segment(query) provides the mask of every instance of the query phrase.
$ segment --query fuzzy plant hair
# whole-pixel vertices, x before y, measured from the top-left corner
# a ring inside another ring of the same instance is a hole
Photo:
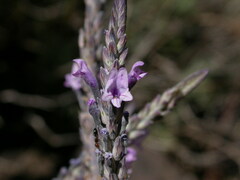
[[[195,72],[173,87],[158,95],[141,110],[137,113],[132,115],[125,109],[125,105],[134,99],[131,90],[137,82],[148,75],[141,69],[145,62],[139,61],[135,62],[130,71],[128,72],[125,66],[126,59],[128,54],[126,29],[127,13],[127,0],[114,0],[108,27],[104,32],[102,26],[103,6],[107,3],[103,0],[85,0],[86,9],[84,27],[80,29],[79,44],[81,59],[74,59],[71,72],[65,76],[65,86],[71,88],[75,94],[78,100],[80,109],[79,113],[80,133],[80,137],[83,144],[81,152],[77,158],[70,160],[70,166],[62,168],[55,180],[127,180],[130,176],[132,163],[137,160],[137,144],[141,143],[144,138],[147,134],[148,127],[153,123],[153,119],[157,116],[163,117],[173,109],[178,101],[194,89],[206,76],[208,70],[202,70]],[[105,39],[105,44],[101,45],[101,39]]]

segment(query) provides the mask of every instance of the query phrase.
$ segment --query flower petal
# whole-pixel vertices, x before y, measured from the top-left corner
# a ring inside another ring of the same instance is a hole
[[[132,67],[131,72],[130,70],[129,76],[132,76],[136,77],[137,80],[139,80],[144,77],[147,73],[141,70],[139,67],[144,65],[144,62],[142,61],[137,61]]]
[[[131,163],[137,160],[137,154],[136,150],[130,147],[128,147],[127,150],[126,161],[127,163]]]
[[[113,105],[114,106],[118,108],[122,107],[121,106],[121,104],[122,100],[118,99],[120,98],[114,97],[111,101]]]
[[[126,91],[120,95],[120,99],[124,101],[130,101],[134,98],[133,97],[129,91],[128,90]]]
[[[72,74],[75,76],[80,76],[88,72],[89,72],[89,70],[85,61],[81,59],[74,59],[73,62],[74,60],[75,64],[73,68],[72,69]]]
[[[128,90],[128,76],[126,68],[120,68],[118,73],[116,81],[117,85],[117,88],[120,94],[121,94],[126,91]]]
[[[102,100],[107,101],[109,101],[114,98],[113,97],[112,93],[108,92],[104,92],[104,94],[102,96]]]
[[[117,72],[117,68],[116,70],[115,68],[111,70],[108,80],[106,84],[104,92],[105,90],[109,92],[109,91],[113,91],[114,88],[116,88],[116,82]]]
[[[66,74],[65,76],[65,80],[64,85],[65,87],[72,88],[74,90],[79,90],[81,88],[81,84],[80,80],[81,82],[80,78],[75,77],[71,74]]]
[[[149,73],[142,71],[142,73],[138,75],[138,80],[139,80],[141,79]]]
[[[142,61],[138,61],[134,63],[132,67],[132,70],[131,71],[140,66],[143,66],[144,64],[144,62]]]

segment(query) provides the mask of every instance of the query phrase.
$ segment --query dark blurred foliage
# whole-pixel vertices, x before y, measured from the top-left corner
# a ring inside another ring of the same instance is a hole
[[[1,155],[0,160],[0,179],[49,179],[55,175],[61,165],[67,165],[70,158],[77,155],[76,149],[81,146],[78,136],[77,104],[71,92],[63,87],[64,75],[70,68],[72,59],[79,56],[77,44],[78,32],[78,28],[83,24],[84,6],[82,1],[73,0],[69,1],[44,0],[40,1],[34,0],[8,1],[3,1],[0,1],[0,14],[1,18],[0,23],[0,100],[0,135],[1,147],[0,151]]]
[[[128,46],[130,50],[129,65],[138,59],[146,62],[145,70],[149,72],[148,76],[139,83],[134,89],[135,105],[137,109],[142,107],[144,103],[150,101],[155,95],[172,86],[188,74],[202,68],[207,68],[211,71],[205,82],[177,106],[177,108],[162,121],[156,123],[151,129],[151,133],[142,146],[138,161],[134,167],[133,179],[190,180],[239,180],[240,154],[240,125],[239,121],[240,87],[239,81],[240,77],[240,0],[129,0],[128,37]],[[78,30],[83,24],[84,10],[83,0],[50,0],[31,0],[7,1],[1,0],[0,5],[0,137],[1,142],[0,157],[0,179],[37,179],[49,179],[55,175],[61,166],[67,166],[70,158],[78,155],[81,144],[78,137],[77,103],[71,91],[63,87],[64,74],[70,70],[71,60],[79,56],[77,44]]]

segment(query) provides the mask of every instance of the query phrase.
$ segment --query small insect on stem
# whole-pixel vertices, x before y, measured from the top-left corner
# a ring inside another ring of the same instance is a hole
[[[95,140],[94,138],[95,143],[95,147],[98,149],[99,149],[99,145],[98,132],[96,128],[93,129],[93,133]]]

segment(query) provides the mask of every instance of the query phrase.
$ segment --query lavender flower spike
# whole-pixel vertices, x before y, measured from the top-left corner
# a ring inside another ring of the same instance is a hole
[[[114,68],[113,68],[110,73],[110,75],[103,93],[102,100],[107,101],[111,101],[113,105],[114,106],[118,108],[121,107],[121,102],[124,101],[131,101],[133,98],[130,92],[129,93],[128,82],[128,76],[127,71],[125,68],[121,68],[118,70]]]
[[[78,68],[72,75],[76,77],[80,77],[84,79],[85,82],[89,85],[92,90],[94,94],[95,98],[98,97],[99,97],[99,88],[97,80],[93,74],[89,69],[85,61],[81,59],[74,59],[73,61],[77,64]]]
[[[141,79],[145,76],[147,75],[147,73],[141,70],[139,67],[144,65],[144,62],[140,61],[138,61],[133,65],[128,77],[129,79],[129,87],[130,89],[135,85],[137,81]]]

